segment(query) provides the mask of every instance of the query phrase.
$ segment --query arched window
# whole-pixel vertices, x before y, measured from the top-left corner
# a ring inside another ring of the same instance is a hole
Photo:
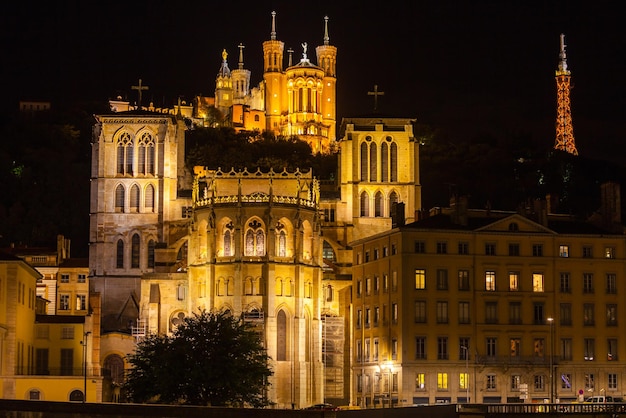
[[[285,296],[291,297],[294,296],[294,283],[292,279],[286,279],[284,282],[284,288]]]
[[[381,192],[380,191],[375,194],[375,217],[379,217],[383,216],[383,197]]]
[[[116,251],[116,268],[124,268],[124,243],[122,239],[117,240]]]
[[[82,402],[84,399],[84,395],[82,391],[77,389],[71,392],[69,396],[69,401],[72,402]]]
[[[124,187],[121,184],[116,187],[115,194],[115,212],[121,213],[124,212],[125,200],[125,191]]]
[[[219,278],[217,281],[216,288],[216,295],[219,296],[223,296],[225,293],[225,281],[223,278]]]
[[[277,278],[276,280],[275,278],[275,295],[278,296],[282,296],[283,294],[283,282],[281,278]]]
[[[248,277],[244,279],[244,295],[253,295],[253,286],[254,280],[252,277]]]
[[[287,251],[286,246],[287,248],[286,241],[287,241],[286,232],[282,229],[278,234],[278,254],[276,254],[280,257],[286,257],[287,255]]]
[[[134,234],[132,237],[131,250],[131,268],[139,268],[140,260],[140,238],[138,234]]]
[[[393,212],[394,204],[395,204],[399,201],[398,196],[396,192],[391,192],[389,196],[389,216],[391,216]]]
[[[149,133],[145,132],[142,135],[138,145],[138,173],[145,175],[150,174],[154,174],[154,163],[155,155],[154,144],[154,140]]]
[[[363,191],[360,196],[360,216],[363,217],[368,217],[369,215],[369,197],[367,193],[368,192]]]
[[[370,171],[370,182],[374,182],[378,181],[377,170],[377,149],[376,145],[373,141],[370,145],[370,159],[369,163]]]
[[[144,204],[146,212],[154,212],[154,206],[155,190],[153,185],[150,184],[146,186],[145,193],[145,202]]]
[[[225,229],[224,233],[223,242],[223,250],[224,256],[232,256],[232,233],[230,229]]]
[[[388,176],[389,170],[388,151],[388,147],[386,143],[382,143],[381,148],[381,182],[386,182],[389,180]]]
[[[124,175],[124,174],[131,175],[133,174],[132,166],[133,160],[133,143],[130,134],[124,133],[119,136],[117,143],[117,173]]]
[[[111,380],[111,383],[118,385],[124,383],[124,361],[122,357],[115,354],[113,354],[106,357],[103,366],[105,376],[109,376]]]
[[[276,349],[277,349],[276,356],[277,361],[287,361],[287,320],[286,315],[283,310],[280,310],[277,315]]]
[[[368,181],[368,148],[367,143],[363,142],[361,145],[360,166],[360,180],[364,182]]]
[[[397,146],[395,143],[391,143],[390,148],[390,181],[393,182],[397,182],[398,180],[397,165]]]
[[[130,195],[130,211],[135,213],[139,212],[140,192],[138,185],[134,184],[131,188]]]
[[[265,234],[262,227],[262,224],[256,220],[254,220],[248,224],[248,228],[245,235],[246,244],[245,249],[245,256],[261,256],[265,255]]]
[[[147,262],[148,268],[154,268],[155,266],[155,245],[156,245],[155,241],[151,239],[148,243],[147,252]]]

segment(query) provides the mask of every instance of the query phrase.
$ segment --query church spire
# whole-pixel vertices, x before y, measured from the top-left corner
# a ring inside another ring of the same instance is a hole
[[[243,50],[245,47],[241,42],[238,46],[239,50],[239,58],[238,67],[239,69],[243,69],[244,67]]]
[[[324,40],[324,45],[329,45],[329,41],[328,22],[329,18],[330,17],[326,16],[324,18],[325,24],[324,35],[323,42]]]
[[[271,12],[272,18],[272,25],[271,36],[271,40],[276,40],[276,29],[275,24],[276,12],[274,11]]]

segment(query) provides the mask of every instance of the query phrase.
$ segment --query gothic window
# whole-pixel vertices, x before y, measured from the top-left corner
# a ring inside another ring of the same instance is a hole
[[[118,138],[117,145],[117,174],[125,174],[132,175],[133,173],[132,167],[133,163],[133,143],[130,134],[124,133]]]
[[[368,147],[366,143],[365,142],[361,144],[360,163],[360,180],[365,182],[368,181]]]
[[[375,183],[378,179],[377,178],[377,149],[376,144],[372,142],[370,145],[370,161],[369,165],[370,169],[370,181]]]
[[[131,188],[130,195],[130,211],[133,212],[139,212],[140,192],[138,185],[134,184]]]
[[[388,176],[389,170],[388,144],[384,143],[381,146],[381,181],[384,182],[388,182],[389,180]]]
[[[150,184],[146,186],[145,193],[145,201],[144,205],[147,212],[154,212],[154,204],[155,190],[153,185]]]
[[[139,268],[140,250],[140,239],[138,234],[134,234],[132,237],[131,250],[131,268]]]
[[[363,191],[360,196],[360,216],[363,217],[368,217],[369,215],[369,197],[367,193],[368,192]]]
[[[122,239],[117,240],[116,251],[116,268],[124,268],[124,243]]]
[[[120,213],[124,212],[125,200],[125,191],[123,185],[119,184],[116,188],[115,193],[115,212],[120,212]]]
[[[224,233],[224,256],[231,256],[232,254],[232,234],[230,230],[226,229]]]
[[[394,206],[394,204],[397,204],[399,200],[398,196],[396,192],[391,192],[389,196],[389,207],[388,205],[389,212],[389,216],[391,216],[392,210],[392,209]]]
[[[278,234],[278,256],[281,257],[286,257],[287,253],[286,248],[286,232],[282,229]]]
[[[398,181],[397,168],[397,146],[395,143],[391,143],[390,148],[390,182],[394,182]]]
[[[383,216],[383,197],[381,192],[377,192],[375,196],[375,217],[379,217]]]
[[[226,291],[228,296],[230,296],[234,295],[234,280],[232,277],[228,277],[230,278],[226,279]]]
[[[287,320],[285,312],[283,310],[279,310],[277,317],[277,323],[276,346],[276,361],[287,361]]]
[[[223,256],[232,256],[234,253],[233,230],[234,228],[232,221],[227,222],[224,226],[222,234],[223,238]]]
[[[246,240],[245,253],[246,256],[261,256],[265,255],[265,234],[262,228],[262,224],[256,220],[254,220],[248,224],[248,229],[245,236]]]
[[[149,268],[154,268],[155,266],[155,245],[156,245],[155,241],[151,239],[148,243],[147,252],[147,264]]]
[[[154,140],[150,134],[146,132],[147,133],[143,133],[139,142],[138,155],[138,172],[144,175],[151,174],[155,173],[154,169],[155,151],[154,144]]]
[[[282,296],[283,294],[283,282],[281,278],[277,278],[275,281],[275,295],[278,296]]]
[[[124,361],[122,357],[115,354],[113,354],[106,357],[103,367],[105,376],[109,376],[113,384],[120,384],[124,382]]]

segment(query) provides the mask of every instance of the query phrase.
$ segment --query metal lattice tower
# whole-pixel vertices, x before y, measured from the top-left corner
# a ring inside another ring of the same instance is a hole
[[[571,112],[570,93],[570,84],[571,72],[568,70],[567,65],[565,49],[564,34],[560,34],[560,43],[559,64],[556,73],[557,97],[557,108],[555,149],[562,150],[574,155],[579,155],[575,145]]]

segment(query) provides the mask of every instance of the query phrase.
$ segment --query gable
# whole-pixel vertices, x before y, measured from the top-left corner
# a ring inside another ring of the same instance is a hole
[[[544,234],[555,234],[554,231],[540,224],[518,214],[514,214],[498,220],[479,228],[475,230],[478,232],[496,232],[517,233],[526,234],[530,233],[535,234],[539,233]]]

